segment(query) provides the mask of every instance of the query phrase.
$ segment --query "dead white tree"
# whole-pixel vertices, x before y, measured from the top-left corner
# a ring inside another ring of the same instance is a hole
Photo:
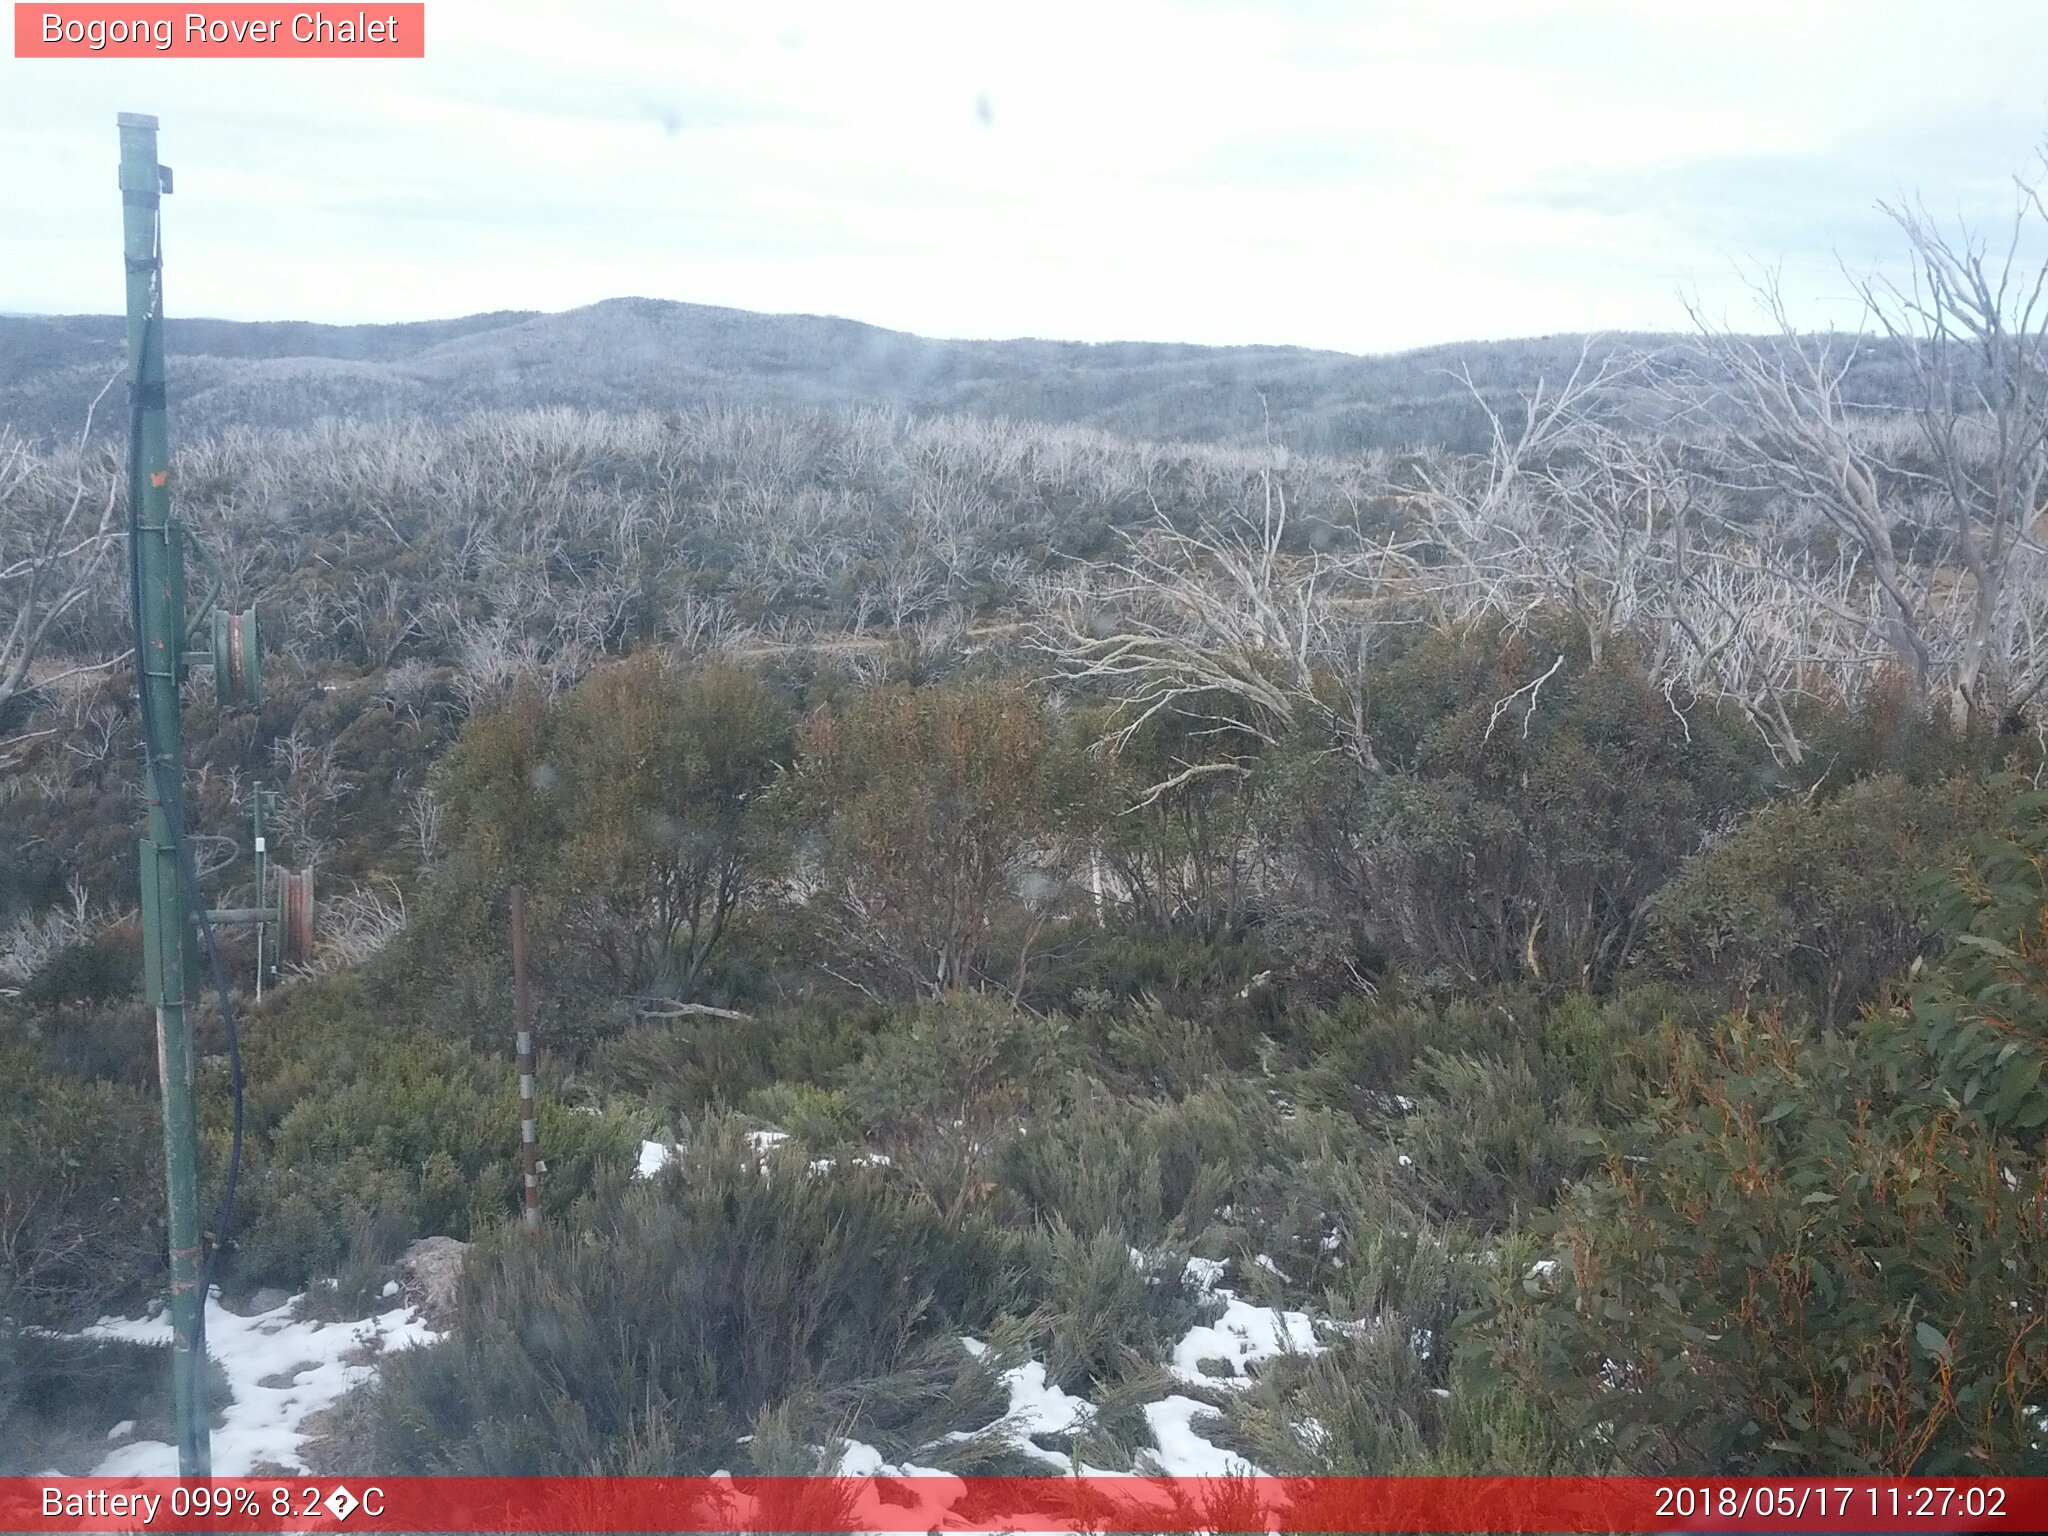
[[[336,594],[335,604],[343,631],[353,635],[373,670],[388,669],[404,646],[422,632],[422,620],[413,596],[388,570],[370,578],[360,574],[352,576],[347,587]]]
[[[116,520],[119,480],[111,461],[87,448],[92,418],[118,374],[111,376],[92,402],[78,443],[66,454],[46,455],[11,430],[0,430],[0,715],[24,692],[112,661],[81,662],[38,677],[32,672],[58,625],[93,597],[118,542]],[[39,732],[24,732],[0,742],[0,766],[11,762]]]
[[[1668,697],[1716,698],[1732,704],[1754,726],[1779,763],[1794,768],[1807,758],[1803,703],[1833,708],[1855,703],[1896,659],[1887,640],[1881,590],[1862,576],[1859,551],[1846,548],[1827,558],[1808,551],[1777,553],[1709,517],[1710,534],[1673,592],[1674,643],[1660,678]]]
[[[1142,805],[1202,776],[1250,774],[1252,756],[1306,722],[1319,720],[1362,766],[1378,768],[1359,693],[1359,651],[1412,565],[1412,550],[1393,541],[1344,552],[1289,550],[1289,503],[1283,481],[1269,466],[1262,474],[1259,506],[1232,525],[1185,531],[1160,512],[1149,529],[1126,536],[1126,559],[1040,590],[1048,605],[1034,643],[1069,684],[1108,693],[1117,716],[1108,749],[1119,752],[1150,722],[1166,714],[1181,717],[1194,736],[1223,746],[1218,756],[1183,762],[1143,792]]]
[[[2039,181],[2021,181],[2010,231],[1999,249],[1965,226],[1951,237],[1917,205],[1885,208],[1908,241],[1913,263],[1906,284],[1876,279],[1861,285],[1866,304],[1910,361],[1915,391],[1914,413],[1944,506],[1948,556],[1967,572],[1967,591],[1943,607],[1951,705],[1961,721],[1978,708],[2016,708],[2028,702],[2048,679],[2041,657],[2012,648],[2015,631],[2032,632],[2014,609],[2032,611],[2040,603],[2039,525],[2048,506],[2048,251],[2041,248],[2048,222]]]
[[[1913,383],[1905,409],[1919,436],[1910,444],[1848,393],[1861,341],[1797,333],[1774,278],[1758,284],[1759,298],[1778,335],[1761,342],[1709,323],[1695,309],[1700,382],[1724,399],[1723,440],[1732,480],[1775,492],[1853,551],[1876,599],[1867,610],[1884,642],[1925,696],[1942,704],[1955,724],[2029,701],[2048,680],[2048,668],[2013,645],[2028,629],[2043,574],[2036,537],[2048,500],[2048,216],[2038,184],[2020,182],[2012,226],[1997,247],[1967,227],[1948,234],[1916,206],[1885,207],[1906,238],[1910,274],[1902,280],[1875,278],[1857,284],[1874,325],[1891,339]],[[1907,548],[1917,524],[1938,534],[1933,550]]]
[[[423,785],[408,801],[406,815],[407,836],[423,870],[431,870],[440,863],[443,851],[443,808],[430,785]]]
[[[380,881],[381,888],[362,884],[322,900],[319,947],[311,960],[295,968],[302,974],[318,974],[362,963],[388,945],[402,932],[409,918],[402,890],[396,881],[386,877]]]
[[[122,917],[119,911],[95,905],[74,873],[66,884],[70,907],[56,907],[45,913],[26,913],[0,933],[0,983],[13,983],[12,987],[0,985],[0,995],[14,991],[34,978],[49,962],[66,949],[88,940]]]
[[[1721,553],[1699,535],[1706,511],[1702,488],[1677,439],[1616,421],[1606,403],[1616,386],[1651,371],[1655,358],[1609,350],[1596,364],[1591,339],[1561,385],[1538,384],[1515,415],[1506,418],[1473,389],[1490,428],[1491,448],[1482,456],[1424,459],[1397,493],[1428,541],[1430,556],[1415,576],[1439,622],[1461,628],[1480,622],[1518,631],[1541,614],[1570,616],[1597,665],[1614,639],[1632,634],[1649,642],[1646,664],[1685,723],[1676,694],[1722,691],[1716,665],[1751,656],[1738,642],[1756,616],[1728,604],[1761,596],[1761,589],[1729,585],[1723,573],[1709,571]],[[1518,703],[1526,726],[1545,684],[1562,666],[1563,656],[1495,705],[1488,731]]]
[[[1433,547],[1433,557],[1419,577],[1445,621],[1460,625],[1492,620],[1512,632],[1541,612],[1567,612],[1585,635],[1590,655],[1597,663],[1611,638],[1642,627],[1664,635],[1671,588],[1685,575],[1694,487],[1666,444],[1604,424],[1589,414],[1590,396],[1567,397],[1548,413],[1539,438],[1527,434],[1489,460],[1423,464],[1405,499]]]

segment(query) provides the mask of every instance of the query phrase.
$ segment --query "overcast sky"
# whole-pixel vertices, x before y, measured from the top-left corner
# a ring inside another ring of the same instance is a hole
[[[343,322],[427,318],[506,308],[559,310],[626,293],[763,310],[836,314],[931,335],[1293,343],[1355,351],[1568,330],[1680,328],[1684,291],[1739,319],[1741,264],[1779,266],[1803,322],[1853,322],[1838,261],[1864,271],[1894,251],[1876,201],[1917,191],[1936,212],[1998,222],[2048,131],[2048,8],[2033,0],[1533,3],[1195,0],[657,3],[428,0],[428,58],[411,61],[0,60],[0,311],[108,312],[121,295],[115,111],[156,112],[178,191],[166,204],[167,293],[172,314]]]

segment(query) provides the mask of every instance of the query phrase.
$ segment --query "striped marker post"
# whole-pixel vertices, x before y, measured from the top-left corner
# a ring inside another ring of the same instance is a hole
[[[524,1195],[524,1224],[529,1240],[538,1240],[540,1228],[539,1183],[531,999],[527,968],[524,888],[516,885],[509,890],[514,978],[517,1067],[519,1084]]]

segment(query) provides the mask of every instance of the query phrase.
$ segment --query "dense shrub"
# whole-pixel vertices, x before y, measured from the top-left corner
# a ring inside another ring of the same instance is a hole
[[[1299,874],[1292,912],[1330,924],[1355,965],[1389,953],[1416,974],[1472,984],[1534,979],[1571,985],[1611,978],[1639,936],[1646,904],[1715,826],[1762,794],[1765,759],[1757,744],[1705,706],[1684,720],[1623,646],[1591,661],[1580,638],[1541,627],[1508,637],[1430,635],[1375,673],[1368,717],[1380,766],[1371,769],[1310,739],[1293,745],[1263,770],[1273,780],[1265,796],[1274,841],[1285,847]],[[1496,706],[1551,665],[1562,661],[1535,705]]]
[[[446,1343],[388,1361],[367,1417],[375,1465],[392,1472],[477,1474],[706,1472],[732,1463],[734,1441],[778,1409],[796,1413],[813,1445],[861,1427],[860,1402],[873,1415],[948,1397],[966,1361],[952,1335],[987,1324],[1002,1293],[1003,1247],[985,1234],[947,1225],[868,1170],[811,1175],[799,1154],[754,1156],[732,1122],[698,1125],[684,1156],[656,1179],[579,1208],[542,1247],[504,1240],[481,1250],[465,1276],[462,1326]]]
[[[1909,1006],[1887,1015],[1879,1027],[1918,1057],[1940,1102],[1994,1134],[2036,1145],[2048,1120],[2048,1091],[2042,1088],[2043,1067],[2048,1065],[2048,862],[2048,796],[2033,794],[2014,804],[2003,833],[1977,838],[1970,857],[1936,893],[1943,933],[1954,941],[1952,951],[1908,992]]]
[[[20,989],[23,1002],[35,1008],[54,1008],[73,1003],[103,1003],[125,998],[139,987],[142,972],[139,936],[133,925],[124,924],[62,949]]]
[[[815,898],[833,947],[874,986],[926,994],[995,982],[1021,990],[1042,932],[1064,899],[1075,852],[1067,836],[1080,795],[1079,764],[1063,748],[1041,699],[1021,687],[978,682],[918,689],[892,686],[865,693],[841,714],[820,709],[807,723],[788,803],[813,831]],[[1002,973],[991,971],[999,949],[1004,951]]]
[[[1561,1260],[1557,1274],[1505,1292],[1489,1325],[1494,1357],[1585,1434],[1596,1433],[1643,1470],[2000,1473],[2048,1471],[2048,1432],[2038,1418],[2048,1367],[2039,1314],[2048,1286],[2048,1168],[2039,1131],[2048,1120],[2048,884],[2042,873],[2048,799],[2023,800],[2007,835],[1985,841],[1939,901],[1955,945],[1893,1009],[1868,1015],[1854,1033],[1814,1033],[1770,1016],[1738,1016],[1709,1037],[1674,1035],[1663,1080],[1640,1122],[1605,1145],[1606,1169],[1543,1225]]]
[[[1215,728],[1232,711],[1229,701],[1214,699],[1201,717],[1163,711],[1118,735],[1115,753],[1099,748],[1092,811],[1093,853],[1137,920],[1150,932],[1195,935],[1226,947],[1255,904],[1260,841],[1257,814],[1264,786],[1258,778],[1211,770],[1242,762],[1248,734]],[[1098,735],[1114,728],[1109,721],[1077,721]]]
[[[2028,1414],[2048,1384],[2048,1341],[2039,1337],[2038,1310],[2048,1278],[2048,1174],[2037,1151],[2024,1152],[1908,1085],[1904,1097],[1884,1085],[1889,1062],[1851,1037],[1809,1034],[1771,1019],[1738,1019],[1713,1037],[1675,1043],[1668,1081],[1634,1133],[1609,1142],[1605,1172],[1540,1227],[1562,1267],[1507,1289],[1490,1326],[1500,1361],[1578,1434],[1597,1437],[1639,1472],[2010,1473],[2048,1469],[2041,1428]]]
[[[112,1084],[83,1082],[43,1071],[27,1047],[0,1041],[0,1220],[0,1289],[16,1321],[65,1326],[90,1320],[120,1300],[131,1299],[160,1276],[164,1263],[160,1122],[154,1098]]]
[[[244,1024],[246,1136],[233,1255],[239,1281],[296,1286],[333,1277],[349,1262],[391,1257],[410,1238],[437,1233],[469,1239],[516,1211],[521,1197],[518,1096],[509,1039],[495,1058],[383,1012],[375,989],[353,974],[286,989]],[[553,1061],[544,1055],[540,1069],[551,1090],[541,1100],[540,1139],[547,1171],[542,1183],[544,1204],[557,1215],[587,1191],[633,1166],[639,1136],[616,1115],[581,1113],[558,1090]],[[230,1117],[225,1073],[215,1068],[202,1081],[207,1146],[216,1173],[224,1166]]]
[[[0,1286],[0,1476],[28,1476],[58,1468],[71,1475],[89,1474],[107,1454],[109,1424],[132,1421],[137,1438],[175,1441],[170,1346],[165,1344],[61,1336],[18,1328],[7,1320],[11,1308],[4,1286]],[[230,1400],[226,1381],[218,1366],[209,1361],[205,1383],[209,1406],[217,1410]]]
[[[1400,1122],[1422,1099],[1441,1095],[1446,1057],[1502,1064],[1524,1071],[1554,1116],[1573,1105],[1603,1123],[1633,1112],[1640,1092],[1640,1054],[1664,1026],[1708,1017],[1703,1006],[1672,989],[1636,984],[1599,996],[1578,990],[1547,996],[1534,990],[1511,988],[1443,1000],[1383,995],[1295,1013],[1288,1022],[1306,1057],[1300,1088],[1307,1102],[1343,1110],[1374,1125]]]
[[[1918,787],[1896,776],[1859,782],[1820,804],[1784,803],[1761,810],[1738,833],[1689,863],[1653,898],[1642,952],[1646,966],[1683,983],[1711,989],[1729,1002],[1792,994],[1811,1001],[1826,1019],[1845,1018],[1916,958],[1932,953],[1938,925],[1928,876],[1940,872],[2012,796],[2011,785],[1961,776]]]
[[[1431,1050],[1421,1059],[1416,1108],[1402,1119],[1398,1137],[1428,1209],[1440,1217],[1459,1215],[1483,1225],[1499,1225],[1548,1204],[1586,1162],[1575,1135],[1590,1119],[1590,1105],[1575,1087],[1545,1081],[1526,1060],[1472,1057]]]
[[[530,962],[557,1041],[584,1042],[702,991],[713,959],[786,858],[787,838],[771,817],[764,792],[789,759],[793,721],[773,691],[756,675],[726,664],[683,670],[651,651],[594,673],[557,705],[529,689],[469,722],[439,775],[449,854],[427,891],[421,921],[401,960],[411,988],[443,998],[446,1011],[479,1029],[507,1003],[509,968],[505,890],[526,884]]]
[[[1090,1078],[1075,1077],[1047,1112],[1003,1139],[994,1151],[992,1166],[1006,1201],[1024,1216],[1090,1232],[1114,1226],[1140,1245],[1189,1244],[1209,1230],[1256,1160],[1261,1130],[1221,1089],[1183,1099],[1127,1099],[1110,1093]]]
[[[1156,1363],[1205,1312],[1184,1281],[1185,1255],[1177,1251],[1135,1253],[1123,1227],[1114,1224],[1086,1237],[1057,1221],[1035,1235],[1035,1287],[1048,1381],[1092,1399],[1130,1375],[1157,1371]]]
[[[545,891],[563,913],[565,945],[598,995],[679,996],[698,981],[732,923],[784,860],[783,839],[759,811],[760,796],[791,757],[794,721],[771,689],[754,674],[723,664],[685,673],[649,651],[588,678],[563,705],[545,771],[562,836]]]
[[[731,1107],[775,1086],[819,1088],[835,1080],[859,1058],[888,1015],[874,1006],[782,1006],[754,1009],[735,1019],[702,1016],[644,1022],[599,1045],[582,1071],[583,1079],[602,1091],[622,1093],[643,1101],[660,1121],[674,1125],[712,1106]]]

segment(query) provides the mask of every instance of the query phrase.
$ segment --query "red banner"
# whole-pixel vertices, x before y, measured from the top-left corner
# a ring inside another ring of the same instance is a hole
[[[240,58],[424,58],[425,3],[378,3],[358,8],[239,3],[193,5],[94,3],[25,3],[14,4],[14,51],[16,57],[111,58],[235,57]]]
[[[1121,1477],[962,1478],[328,1478],[0,1478],[0,1531],[57,1533],[120,1531],[215,1532],[820,1532],[1325,1532],[2030,1532],[2048,1529],[2048,1479],[1218,1478]]]

